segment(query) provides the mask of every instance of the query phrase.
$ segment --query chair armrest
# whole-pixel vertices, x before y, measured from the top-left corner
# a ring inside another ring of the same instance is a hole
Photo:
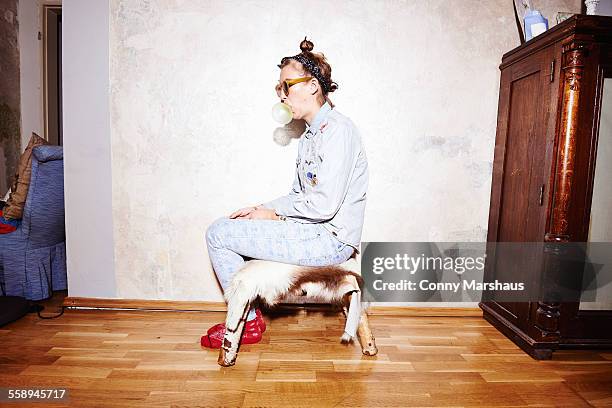
[[[63,150],[62,146],[40,145],[42,146],[36,146],[33,150],[33,154],[38,162],[44,162],[56,160],[63,160]]]

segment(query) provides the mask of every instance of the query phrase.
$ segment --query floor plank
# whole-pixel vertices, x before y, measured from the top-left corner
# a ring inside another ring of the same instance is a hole
[[[217,351],[201,348],[199,339],[209,326],[225,318],[222,312],[207,312],[100,310],[67,310],[57,319],[41,320],[33,313],[0,329],[0,386],[17,388],[36,387],[65,387],[69,389],[69,403],[43,406],[116,407],[225,406],[266,407],[341,407],[480,406],[518,407],[529,406],[612,406],[612,350],[594,351],[558,350],[550,361],[535,361],[480,317],[371,316],[370,321],[380,350],[376,357],[363,356],[357,344],[343,345],[338,342],[343,329],[343,317],[336,313],[317,309],[280,312],[266,315],[268,327],[260,344],[242,346],[236,366],[226,369],[217,365]]]

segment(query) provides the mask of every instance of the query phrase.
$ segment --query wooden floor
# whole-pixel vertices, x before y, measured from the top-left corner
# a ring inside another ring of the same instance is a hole
[[[266,316],[268,327],[261,344],[242,347],[235,367],[221,368],[216,364],[217,352],[201,348],[199,338],[211,324],[221,321],[225,315],[215,312],[184,312],[68,310],[58,319],[42,320],[33,314],[0,329],[0,387],[68,387],[71,406],[104,407],[165,407],[170,406],[285,407],[536,406],[612,406],[612,351],[556,351],[552,361],[534,361],[480,317],[412,317],[372,316],[371,322],[380,350],[377,357],[363,357],[358,346],[338,344],[344,321],[339,314],[321,311],[286,311]],[[44,407],[53,405],[37,403],[30,406]],[[26,406],[10,403],[3,406]]]

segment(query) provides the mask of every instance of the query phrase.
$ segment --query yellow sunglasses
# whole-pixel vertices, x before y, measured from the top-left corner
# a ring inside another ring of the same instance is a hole
[[[281,83],[277,84],[275,88],[278,96],[280,97],[282,92],[287,96],[288,96],[289,90],[290,87],[298,83],[305,82],[310,80],[314,77],[299,77],[301,78],[287,79],[285,80]]]

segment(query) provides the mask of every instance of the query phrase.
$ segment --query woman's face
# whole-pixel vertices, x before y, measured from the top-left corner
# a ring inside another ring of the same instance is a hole
[[[287,96],[281,89],[280,96],[281,101],[290,107],[293,113],[293,119],[303,119],[307,113],[307,109],[311,108],[313,100],[316,96],[314,95],[317,90],[317,84],[315,78],[309,81],[298,83],[291,86]],[[296,67],[297,64],[292,62],[281,69],[279,81],[281,84],[286,80],[300,78],[306,76],[301,68]]]

